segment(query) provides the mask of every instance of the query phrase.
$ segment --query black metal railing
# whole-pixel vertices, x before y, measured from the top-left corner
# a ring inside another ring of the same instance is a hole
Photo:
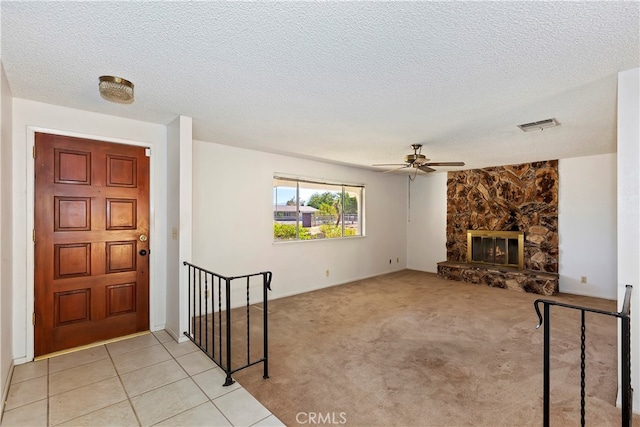
[[[633,390],[631,386],[631,358],[630,353],[631,345],[630,324],[631,326],[630,310],[632,286],[627,284],[621,312],[610,312],[547,300],[539,299],[533,302],[540,323],[536,326],[537,330],[544,323],[543,364],[543,426],[548,427],[550,423],[550,344],[551,340],[550,315],[550,306],[554,305],[581,311],[581,404],[580,410],[581,418],[581,426],[585,426],[585,350],[586,336],[585,313],[589,312],[619,318],[621,323],[621,423],[623,427],[632,426],[632,398]],[[544,317],[540,312],[539,303],[543,304]]]
[[[271,289],[272,274],[270,271],[234,277],[225,277],[184,261],[188,271],[189,330],[183,333],[226,373],[225,386],[233,385],[232,373],[260,363],[264,364],[263,378],[268,378],[268,306],[267,291]],[[234,280],[244,282],[246,286],[246,305],[232,309],[232,292],[239,287],[232,287]],[[250,300],[252,278],[254,282],[261,277],[262,302],[252,304]],[[251,311],[262,311],[262,322],[252,322]],[[251,337],[262,339],[262,351],[251,346]],[[246,346],[246,363],[238,353],[238,349]],[[242,333],[246,323],[246,336]],[[260,329],[256,334],[255,328]]]

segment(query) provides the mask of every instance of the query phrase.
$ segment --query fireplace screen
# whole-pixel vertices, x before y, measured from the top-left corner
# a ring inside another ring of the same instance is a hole
[[[478,230],[467,230],[467,262],[519,268],[523,269],[523,253],[524,233],[520,232],[494,231]]]

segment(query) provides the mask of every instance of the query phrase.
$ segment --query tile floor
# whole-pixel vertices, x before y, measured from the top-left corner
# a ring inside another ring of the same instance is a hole
[[[153,333],[21,365],[15,366],[2,420],[0,426],[96,426],[101,425],[124,426],[285,426],[279,420],[237,383],[223,388],[225,373],[190,342],[178,344],[164,330]]]

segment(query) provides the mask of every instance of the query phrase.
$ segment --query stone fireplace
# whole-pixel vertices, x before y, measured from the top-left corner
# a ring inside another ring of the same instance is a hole
[[[447,260],[438,264],[438,274],[445,278],[546,295],[555,295],[558,291],[558,160],[546,161],[448,173],[447,190]]]

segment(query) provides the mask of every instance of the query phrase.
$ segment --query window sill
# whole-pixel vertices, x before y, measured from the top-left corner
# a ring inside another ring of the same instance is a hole
[[[301,240],[282,240],[272,241],[273,245],[291,244],[300,243],[318,242],[327,241],[334,241],[357,240],[365,238],[367,236],[348,236],[350,237],[328,238],[317,239]]]

